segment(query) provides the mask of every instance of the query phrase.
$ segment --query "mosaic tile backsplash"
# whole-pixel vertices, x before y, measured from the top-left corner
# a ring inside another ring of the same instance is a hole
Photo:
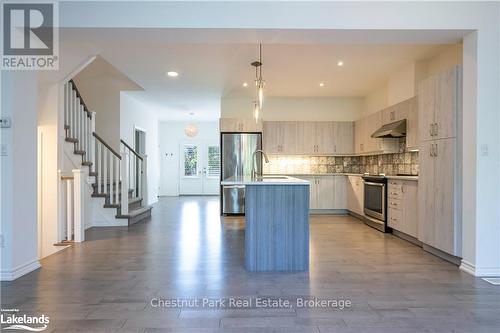
[[[341,173],[363,173],[368,172],[372,174],[383,173],[387,175],[395,175],[399,174],[414,175],[418,175],[419,170],[418,163],[418,152],[404,152],[400,153],[378,155],[343,157],[333,156],[273,155],[269,156],[270,163],[264,163],[264,174],[306,174]]]

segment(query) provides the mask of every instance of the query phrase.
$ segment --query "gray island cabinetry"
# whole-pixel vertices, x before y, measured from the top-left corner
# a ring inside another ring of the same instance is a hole
[[[255,178],[247,177],[232,177],[223,181],[221,185],[245,185],[245,266],[248,271],[303,271],[308,270],[309,264],[309,182],[304,180],[285,176],[267,176]]]

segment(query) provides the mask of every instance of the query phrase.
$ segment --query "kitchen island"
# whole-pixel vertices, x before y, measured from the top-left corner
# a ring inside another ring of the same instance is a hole
[[[245,185],[245,264],[247,271],[301,271],[308,270],[309,262],[309,185],[308,181],[287,176],[267,176],[254,178],[249,177],[231,177],[221,182],[221,185]]]

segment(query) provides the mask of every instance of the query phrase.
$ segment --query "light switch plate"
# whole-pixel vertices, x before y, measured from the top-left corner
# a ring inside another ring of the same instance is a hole
[[[484,156],[488,156],[488,145],[486,144],[481,144],[481,155]]]
[[[8,156],[8,148],[7,144],[2,144],[4,143],[0,144],[0,156]]]
[[[1,117],[0,120],[0,128],[10,128],[11,126],[11,119],[8,117]]]

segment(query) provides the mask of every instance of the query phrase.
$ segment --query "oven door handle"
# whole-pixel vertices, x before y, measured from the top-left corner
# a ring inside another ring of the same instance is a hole
[[[385,187],[385,184],[379,183],[369,182],[365,182],[366,185],[377,186],[381,187]]]

